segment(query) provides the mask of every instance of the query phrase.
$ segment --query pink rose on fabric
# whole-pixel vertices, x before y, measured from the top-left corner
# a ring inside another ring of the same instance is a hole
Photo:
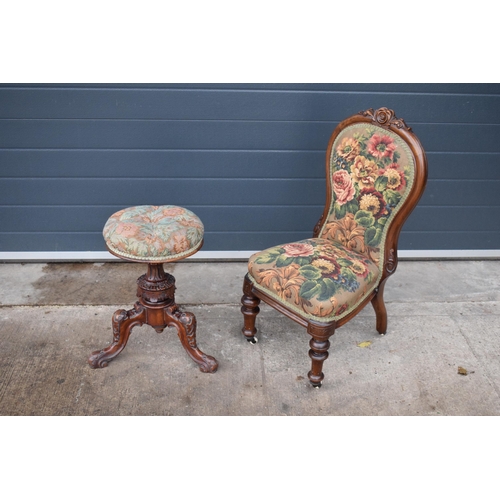
[[[355,189],[350,175],[344,170],[337,170],[333,175],[333,189],[336,196],[336,200],[339,206],[341,206],[353,199],[355,193]]]
[[[286,257],[305,257],[313,255],[314,251],[314,247],[310,244],[306,243],[293,243],[282,246],[285,251]]]

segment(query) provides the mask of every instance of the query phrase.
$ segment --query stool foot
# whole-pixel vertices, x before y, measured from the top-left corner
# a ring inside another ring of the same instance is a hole
[[[137,325],[143,325],[146,321],[146,310],[140,303],[136,303],[133,309],[128,311],[121,309],[115,312],[112,319],[113,331],[113,341],[110,346],[99,351],[93,351],[88,359],[88,362],[92,368],[103,368],[107,366],[109,361],[115,358],[125,347],[128,341],[132,328]]]
[[[197,347],[196,338],[196,319],[193,313],[180,311],[178,308],[173,314],[169,314],[172,323],[177,329],[179,338],[183,347],[192,360],[196,362],[199,366],[200,371],[207,373],[212,373],[216,371],[218,367],[217,361],[211,356],[205,354]]]

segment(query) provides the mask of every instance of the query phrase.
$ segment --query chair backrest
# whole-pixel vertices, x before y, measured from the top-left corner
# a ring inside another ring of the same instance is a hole
[[[343,245],[364,255],[380,265],[382,279],[395,270],[397,265],[397,244],[401,227],[422,195],[427,180],[427,160],[420,142],[403,120],[397,118],[392,110],[381,108],[375,111],[371,108],[345,120],[336,127],[329,141],[326,158],[327,196],[324,212],[314,231],[314,236],[338,241]]]

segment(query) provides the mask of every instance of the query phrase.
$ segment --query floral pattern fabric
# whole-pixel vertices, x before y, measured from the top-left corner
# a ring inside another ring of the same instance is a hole
[[[269,291],[290,307],[300,313],[320,318],[339,316],[365,296],[376,281],[380,271],[375,263],[357,252],[348,250],[338,242],[317,238],[309,239],[274,247],[253,255],[249,261],[249,272],[256,285]]]
[[[108,220],[103,230],[103,235],[109,250],[113,253],[130,260],[140,261],[165,262],[182,259],[196,252],[201,246],[203,242],[204,227],[200,219],[192,212],[184,208],[170,205],[163,206],[140,206],[123,209],[111,216]]]
[[[355,124],[345,128],[335,140],[330,157],[330,175],[332,190],[332,200],[329,213],[319,233],[319,237],[274,247],[255,254],[249,259],[249,275],[256,288],[261,289],[303,316],[322,321],[338,319],[348,314],[377,286],[382,273],[383,259],[379,258],[383,251],[387,229],[406,198],[413,182],[414,162],[410,149],[404,141],[394,133],[378,126],[366,124]]]
[[[332,149],[330,161],[330,171],[332,186],[332,202],[329,215],[319,234],[320,237],[337,241],[349,249],[357,251],[378,262],[381,248],[384,242],[385,231],[399,208],[413,182],[414,168],[413,156],[405,142],[398,136],[392,132],[377,126],[362,124],[357,124],[346,128],[337,138]]]

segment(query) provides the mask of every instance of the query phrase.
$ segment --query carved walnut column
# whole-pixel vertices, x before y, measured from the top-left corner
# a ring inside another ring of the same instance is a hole
[[[206,355],[197,347],[196,338],[196,319],[193,313],[181,311],[174,298],[175,286],[175,278],[164,271],[163,264],[148,264],[148,271],[137,280],[138,287],[137,294],[139,299],[131,310],[127,311],[122,309],[115,312],[112,319],[113,331],[113,341],[109,346],[99,351],[93,352],[87,360],[92,368],[103,368],[125,348],[133,326],[146,324],[152,326],[159,334],[168,326],[176,327],[181,342],[188,355],[197,363],[202,372],[215,372],[218,367],[217,361],[211,356]]]

